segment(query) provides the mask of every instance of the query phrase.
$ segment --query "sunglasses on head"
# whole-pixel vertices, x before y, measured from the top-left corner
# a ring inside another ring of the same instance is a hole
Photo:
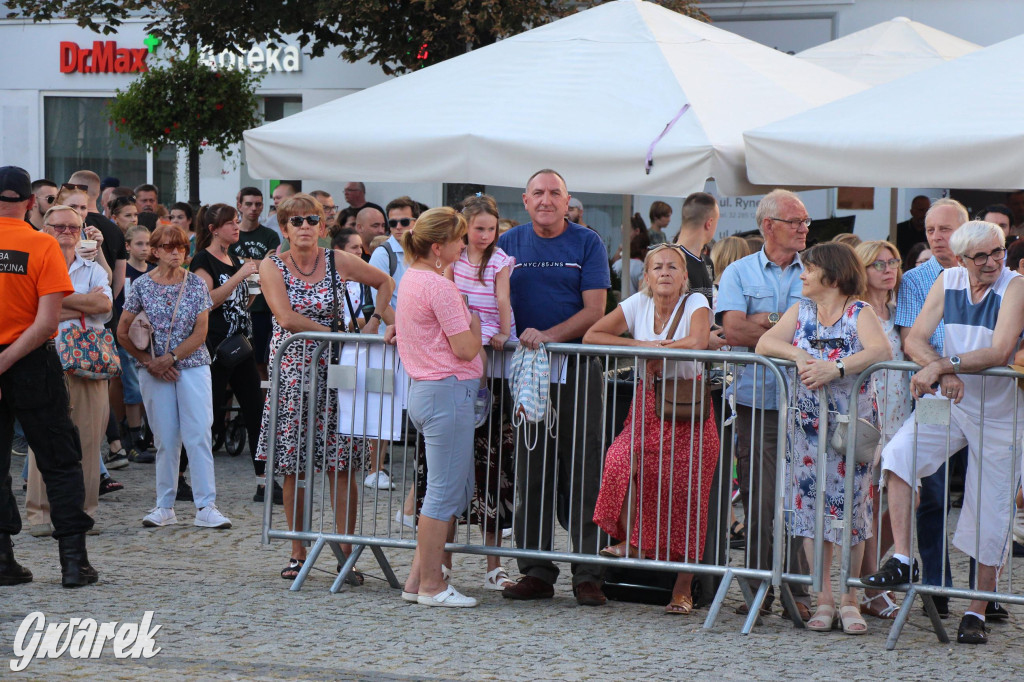
[[[312,226],[318,225],[321,219],[319,215],[309,215],[305,216],[291,216],[288,221],[291,226],[296,227],[300,227],[305,222]]]
[[[407,227],[414,222],[412,218],[405,217],[400,219],[389,219],[388,224],[390,228],[394,228],[400,225],[403,227]]]
[[[61,185],[61,189],[82,191],[88,192],[88,185],[84,184],[64,183]]]
[[[127,195],[118,197],[111,202],[112,208],[119,208],[119,207],[131,204],[134,205],[136,202],[136,197],[133,195]]]

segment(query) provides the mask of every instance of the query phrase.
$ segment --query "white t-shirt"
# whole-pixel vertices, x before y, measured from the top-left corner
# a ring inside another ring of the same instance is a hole
[[[655,307],[653,297],[638,293],[629,297],[619,304],[625,317],[628,329],[634,339],[647,341],[666,340],[668,329],[677,312],[683,297],[673,310],[665,327],[659,335],[654,332]],[[686,337],[690,330],[690,320],[694,312],[702,308],[711,309],[705,296],[699,293],[692,293],[686,300],[686,306],[672,340],[678,340]],[[677,377],[684,379],[694,379],[698,374],[696,362],[668,363],[663,374],[665,378]]]

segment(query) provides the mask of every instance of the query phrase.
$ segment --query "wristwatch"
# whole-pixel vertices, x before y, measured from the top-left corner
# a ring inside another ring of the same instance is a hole
[[[382,321],[382,316],[378,313],[374,313],[371,315],[371,319],[377,319],[378,321]]]
[[[176,362],[178,361],[178,357],[176,355],[173,350],[169,352],[172,357],[172,359],[175,363]]]
[[[845,378],[845,366],[842,360],[837,360],[835,364],[838,369],[840,374],[840,378]]]
[[[952,366],[954,373],[960,373],[961,360],[959,356],[954,355],[950,356],[949,360]]]
[[[780,314],[777,312],[771,312],[768,316],[768,320],[771,326],[773,327],[779,322],[780,318]]]

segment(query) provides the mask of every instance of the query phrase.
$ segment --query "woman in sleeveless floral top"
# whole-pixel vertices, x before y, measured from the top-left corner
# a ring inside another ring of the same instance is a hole
[[[353,533],[355,527],[358,484],[352,472],[362,467],[363,445],[337,433],[337,394],[327,389],[328,350],[323,351],[317,366],[316,424],[308,425],[305,387],[311,383],[310,366],[317,342],[289,344],[276,369],[277,351],[291,334],[308,331],[329,332],[334,311],[334,287],[343,306],[345,281],[357,281],[376,289],[378,305],[364,332],[374,335],[381,319],[390,324],[394,319],[389,304],[395,284],[388,275],[350,254],[318,247],[317,240],[325,223],[323,207],[313,196],[300,193],[289,198],[277,208],[279,224],[290,244],[288,252],[265,259],[260,267],[262,291],[273,314],[273,333],[271,341],[269,371],[279,382],[278,416],[273,455],[275,472],[284,476],[284,504],[289,530],[301,530],[302,490],[296,488],[296,480],[304,478],[306,470],[305,445],[308,429],[314,428],[314,466],[318,472],[327,468],[335,514],[335,532]],[[301,541],[293,541],[289,564],[281,573],[282,578],[295,579],[305,559],[306,551]],[[256,458],[269,460],[269,409],[271,396],[268,392]],[[340,329],[342,312],[338,311]]]
[[[837,616],[831,584],[832,557],[843,538],[840,524],[831,525],[830,519],[844,520],[844,514],[849,512],[854,544],[851,575],[858,576],[865,540],[870,534],[871,502],[868,492],[871,465],[856,465],[854,473],[846,470],[845,455],[830,445],[838,414],[847,413],[851,401],[857,400],[857,415],[871,419],[873,406],[867,388],[852,396],[854,378],[869,365],[891,358],[891,349],[875,313],[866,303],[857,299],[865,290],[865,272],[852,247],[831,241],[811,248],[804,256],[802,300],[788,310],[778,323],[761,337],[755,352],[794,361],[797,366],[793,375],[796,388],[790,401],[789,453],[792,464],[788,505],[792,505],[790,533],[805,538],[804,548],[810,556],[813,546],[815,510],[819,504],[826,505],[824,564],[827,568],[816,611],[806,627],[819,631],[831,631]],[[839,616],[846,634],[864,634],[867,628],[859,610],[854,588],[843,591]],[[818,481],[815,472],[820,437],[826,437],[826,481]],[[828,433],[819,434],[820,389],[825,389],[828,413]],[[854,475],[854,498],[848,507],[845,500],[845,476]]]

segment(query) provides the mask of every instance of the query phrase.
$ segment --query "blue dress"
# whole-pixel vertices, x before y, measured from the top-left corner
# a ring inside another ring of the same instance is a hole
[[[790,500],[789,530],[794,536],[814,537],[814,521],[820,494],[816,473],[819,431],[819,409],[818,392],[807,389],[798,379],[795,369],[791,369],[791,386],[795,386],[795,409],[791,409],[789,417],[788,442],[791,457]],[[868,305],[862,301],[851,302],[835,325],[826,326],[818,322],[816,304],[805,298],[799,302],[798,322],[792,345],[807,351],[812,357],[833,362],[864,350],[856,331],[859,313]],[[845,454],[838,453],[830,443],[836,424],[836,414],[848,412],[855,375],[847,373],[845,377],[829,383],[826,393],[829,398],[829,409],[826,478],[824,489],[825,519],[824,540],[837,544],[842,541],[842,526],[831,522],[836,519],[842,519],[846,471]],[[856,544],[871,537],[870,464],[855,465],[852,523],[852,543]],[[857,415],[870,420],[874,414],[871,396],[865,386],[857,397]],[[821,349],[812,345],[813,339],[828,340]]]

